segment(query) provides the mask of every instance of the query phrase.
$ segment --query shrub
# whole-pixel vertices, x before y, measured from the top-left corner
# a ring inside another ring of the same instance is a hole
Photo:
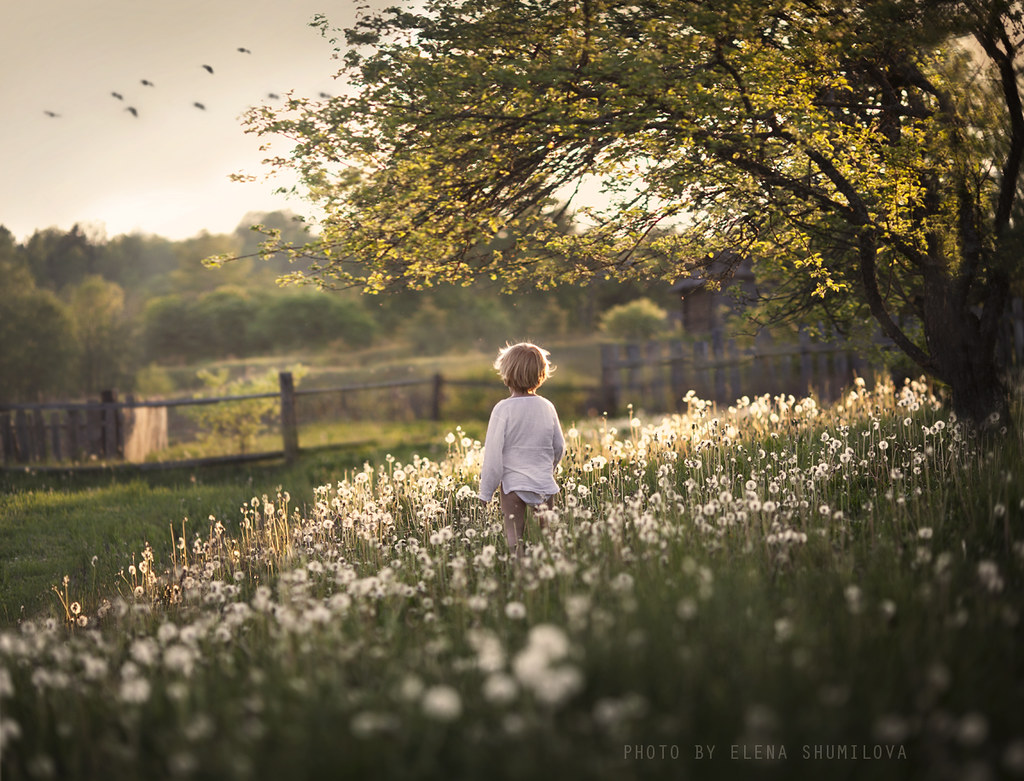
[[[667,312],[648,298],[641,298],[630,302],[612,307],[603,314],[600,321],[600,329],[614,339],[632,341],[649,340],[667,329]]]

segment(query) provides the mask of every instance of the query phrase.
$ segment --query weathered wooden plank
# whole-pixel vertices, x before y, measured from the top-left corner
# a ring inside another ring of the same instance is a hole
[[[725,353],[723,331],[719,328],[712,330],[712,345],[713,359],[715,364],[712,369],[714,377],[714,401],[721,403],[727,399],[728,394],[727,389],[726,370],[724,365],[726,358]]]
[[[744,395],[744,387],[741,377],[741,364],[743,360],[739,350],[735,339],[729,339],[725,346],[726,350],[726,359],[729,364],[729,390],[728,397],[722,400],[731,403],[743,395]]]
[[[800,379],[799,394],[806,393],[807,389],[812,387],[813,379],[813,362],[811,354],[811,342],[809,334],[804,328],[799,329],[800,359]]]
[[[15,415],[15,461],[22,463],[29,462],[32,458],[31,429],[27,412],[19,408]]]
[[[43,415],[43,411],[38,409],[33,412],[32,419],[33,461],[45,461],[47,454],[47,441],[46,424]]]
[[[10,413],[5,411],[0,414],[0,451],[2,451],[2,456],[4,464],[13,463],[15,460],[15,438],[14,429]]]
[[[59,411],[50,416],[49,425],[51,436],[51,450],[53,460],[59,463],[64,460],[63,434],[62,416]]]
[[[637,343],[627,343],[626,348],[626,358],[625,362],[626,376],[624,384],[627,398],[624,400],[629,404],[634,404],[637,400],[638,395],[642,392],[642,378],[641,374],[642,362],[640,347]]]
[[[118,456],[118,447],[117,418],[116,409],[109,405],[116,404],[117,394],[115,390],[108,389],[101,392],[101,438],[100,453],[105,459]]]
[[[679,409],[681,405],[681,400],[689,388],[687,386],[687,368],[685,364],[686,360],[682,343],[678,341],[672,341],[669,345],[670,379],[672,397],[671,409]]]
[[[101,405],[95,403],[85,408],[85,418],[84,457],[89,458],[103,454],[104,439],[103,435],[104,431],[103,409]]]
[[[617,365],[617,347],[613,344],[601,344],[601,384],[602,388],[601,403],[605,407],[602,411],[612,415],[616,414],[621,393],[620,377]]]
[[[81,459],[82,453],[82,433],[81,429],[82,423],[79,409],[75,408],[71,408],[67,410],[67,420],[68,458],[73,461],[77,461]]]

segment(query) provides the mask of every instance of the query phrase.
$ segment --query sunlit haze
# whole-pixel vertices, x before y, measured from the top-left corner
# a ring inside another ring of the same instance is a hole
[[[21,240],[48,226],[69,230],[76,223],[102,227],[108,236],[137,231],[181,240],[205,230],[216,233],[233,231],[248,212],[287,209],[302,213],[307,205],[273,192],[290,181],[264,179],[262,140],[244,133],[240,117],[251,104],[280,102],[289,92],[310,97],[341,92],[331,45],[309,23],[316,13],[324,13],[334,26],[346,26],[356,17],[353,0],[176,0],[159,4],[134,0],[36,0],[19,3],[4,1],[5,44],[0,49],[0,103],[6,110],[0,129],[0,223]],[[255,183],[231,182],[231,173],[257,174]]]

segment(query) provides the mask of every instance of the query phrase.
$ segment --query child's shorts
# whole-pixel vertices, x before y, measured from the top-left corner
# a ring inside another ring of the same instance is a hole
[[[550,499],[550,496],[545,496],[535,492],[525,491],[515,491],[516,495],[523,500],[526,504],[534,507],[540,504],[545,503]]]

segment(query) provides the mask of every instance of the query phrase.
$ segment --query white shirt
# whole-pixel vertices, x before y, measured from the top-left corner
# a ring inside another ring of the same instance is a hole
[[[549,496],[560,491],[553,474],[564,453],[565,443],[557,413],[553,404],[545,398],[533,394],[506,398],[497,403],[491,413],[486,435],[479,496],[489,502],[500,482],[503,492],[523,491]]]

